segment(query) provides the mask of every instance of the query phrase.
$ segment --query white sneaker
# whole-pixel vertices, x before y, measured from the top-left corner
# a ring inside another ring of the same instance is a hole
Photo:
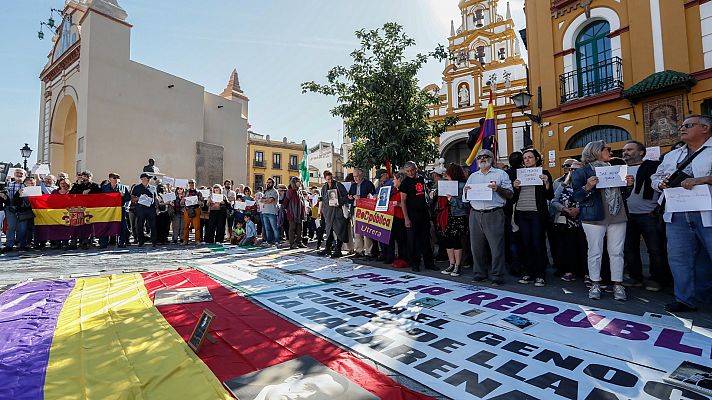
[[[592,285],[589,291],[589,298],[591,299],[595,299],[597,300],[601,298],[601,288],[599,283],[592,283]]]
[[[545,280],[542,278],[536,278],[534,285],[534,286],[539,287],[544,287],[545,285]]]
[[[617,284],[613,286],[614,300],[621,301],[626,301],[627,297],[625,289],[622,285],[618,284]]]
[[[454,266],[454,268],[452,272],[451,271],[450,276],[455,277],[459,276],[460,274],[460,270],[459,266]]]

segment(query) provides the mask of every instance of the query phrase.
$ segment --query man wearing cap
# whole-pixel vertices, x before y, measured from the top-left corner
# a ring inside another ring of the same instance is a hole
[[[156,196],[154,191],[150,190],[149,185],[150,176],[146,173],[142,173],[140,176],[141,184],[135,186],[131,193],[132,198],[131,201],[136,204],[137,224],[139,228],[139,246],[143,246],[145,242],[145,238],[142,231],[146,222],[148,222],[151,236],[151,241],[154,247],[157,245],[158,238],[156,228],[157,207],[156,206]],[[152,200],[149,205],[139,203],[141,196],[147,196]]]
[[[122,200],[122,207],[121,230],[118,243],[118,247],[123,248],[129,244],[129,234],[127,217],[128,209],[131,199],[130,191],[126,185],[121,184],[119,173],[110,173],[108,176],[108,183],[101,186],[102,192],[105,193],[120,193]],[[110,239],[107,235],[99,238],[100,248],[107,248]]]
[[[80,172],[77,176],[77,183],[70,188],[69,194],[97,194],[101,193],[101,189],[99,185],[92,181],[94,175],[88,170]],[[88,237],[86,238],[81,238],[81,247],[84,249],[88,249],[92,243],[92,237]],[[76,249],[77,244],[76,243],[77,239],[73,239],[68,249]]]
[[[493,167],[494,155],[490,150],[483,149],[478,152],[476,159],[479,169],[471,174],[464,188],[465,197],[474,184],[486,184],[493,192],[490,200],[469,200],[472,209],[470,213],[469,224],[471,248],[474,260],[474,282],[486,281],[488,274],[493,285],[502,285],[505,271],[504,235],[505,218],[503,209],[507,199],[513,197],[513,188],[509,177],[505,171]],[[491,257],[491,269],[485,263],[485,246],[489,246]]]
[[[182,244],[187,245],[189,241],[190,226],[192,225],[195,232],[195,243],[201,243],[201,211],[200,204],[202,204],[202,196],[196,188],[194,179],[188,179],[188,187],[183,198],[181,200],[181,206],[183,206],[183,240]],[[197,197],[198,201],[196,205],[186,206],[185,201],[185,197]]]

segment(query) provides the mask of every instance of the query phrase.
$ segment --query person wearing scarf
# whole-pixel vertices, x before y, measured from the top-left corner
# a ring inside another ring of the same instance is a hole
[[[626,176],[626,187],[621,188],[617,187],[600,189],[595,187],[598,183],[595,168],[599,167],[610,166],[611,150],[603,141],[594,141],[587,144],[582,153],[583,167],[575,171],[573,175],[573,200],[579,203],[580,211],[579,215],[588,245],[588,269],[592,285],[589,291],[589,299],[600,299],[601,293],[601,262],[603,251],[604,238],[607,238],[607,247],[610,259],[611,279],[614,284],[614,300],[624,301],[628,298],[622,285],[624,264],[624,248],[627,218],[624,206],[624,198],[629,197],[634,181],[634,176]]]

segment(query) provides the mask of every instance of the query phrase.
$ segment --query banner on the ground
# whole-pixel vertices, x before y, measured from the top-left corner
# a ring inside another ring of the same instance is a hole
[[[122,206],[122,199],[120,193],[107,193],[103,194],[71,195],[54,194],[28,197],[34,214],[35,239],[39,241],[56,240],[83,239],[92,237],[113,236],[121,234]]]
[[[356,207],[354,213],[355,233],[368,237],[379,242],[388,244],[390,240],[392,224],[393,224],[394,213],[393,204],[389,207],[387,211],[375,211],[377,199],[364,199],[356,199]]]
[[[495,304],[468,305],[469,310],[459,314],[463,318],[481,319],[477,322],[469,323],[448,317],[435,308],[446,302],[424,288],[407,290],[375,282],[366,286],[351,281],[346,283],[257,296],[253,297],[270,309],[322,335],[429,387],[451,398],[462,400],[559,399],[603,400],[616,399],[709,399],[704,395],[670,385],[662,381],[667,372],[615,358],[627,355],[610,351],[603,340],[591,343],[599,352],[586,351],[569,344],[538,335],[531,335],[529,329],[542,324],[528,317],[531,312],[544,306],[518,303],[511,298],[502,298]],[[478,313],[507,307],[509,311],[504,318],[494,312],[483,321]],[[661,352],[655,346],[647,346],[649,361],[653,361]],[[554,331],[561,328],[551,326],[546,329],[555,338]],[[685,354],[678,354],[678,360],[692,359]],[[620,329],[619,334],[626,334],[625,329]]]
[[[238,260],[228,264],[202,265],[195,266],[197,269],[207,274],[216,280],[240,292],[245,295],[250,295],[279,292],[287,290],[312,287],[325,284],[319,280],[308,276],[298,274],[294,274],[271,267],[254,265],[242,260]]]

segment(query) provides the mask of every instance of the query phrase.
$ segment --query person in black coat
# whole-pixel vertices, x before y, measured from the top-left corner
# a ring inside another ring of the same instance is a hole
[[[374,184],[364,176],[364,171],[356,167],[353,172],[354,182],[352,183],[348,193],[348,198],[351,204],[351,208],[350,213],[352,218],[354,217],[356,201],[360,198],[368,198],[368,197],[376,194],[376,190]],[[354,231],[354,249],[356,257],[363,257],[370,259],[372,255],[373,243],[372,239],[366,236],[359,234]],[[355,221],[352,221],[351,227],[355,227]]]
[[[545,272],[548,261],[547,249],[545,239],[546,226],[549,218],[548,205],[547,201],[553,199],[554,195],[552,175],[544,169],[539,177],[541,184],[526,187],[518,178],[513,182],[514,192],[513,200],[514,204],[514,223],[519,227],[522,243],[522,259],[526,273],[518,282],[525,284],[534,282],[536,286],[545,286]],[[523,153],[524,168],[542,167],[542,157],[536,149],[525,149]]]

